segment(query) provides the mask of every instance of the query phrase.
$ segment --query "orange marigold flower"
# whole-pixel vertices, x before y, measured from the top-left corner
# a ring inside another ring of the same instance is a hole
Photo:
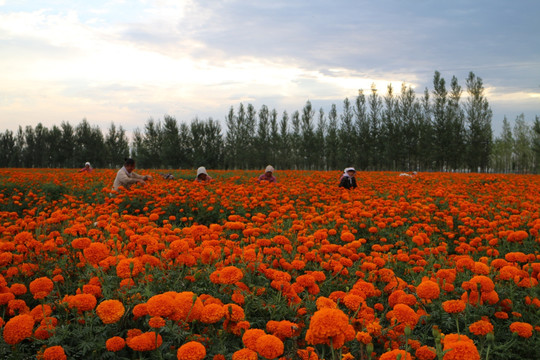
[[[414,294],[409,294],[402,290],[396,290],[392,292],[388,298],[388,304],[392,307],[399,303],[404,304],[411,306],[416,304],[417,300],[416,296],[412,295]]]
[[[32,281],[29,286],[30,290],[30,291],[33,295],[34,299],[42,299],[44,298],[53,290],[54,284],[50,278],[46,277],[41,277]]]
[[[223,319],[225,315],[225,310],[223,306],[219,304],[213,303],[204,306],[203,310],[200,317],[200,322],[207,324],[211,324],[216,323]]]
[[[416,292],[418,296],[422,299],[427,300],[433,300],[438,298],[440,294],[440,290],[439,286],[436,282],[429,280],[423,280],[417,287]]]
[[[324,272],[320,271],[310,271],[312,272],[308,272],[308,274],[314,277],[317,282],[321,282],[326,280],[326,276]]]
[[[115,337],[109,338],[106,342],[106,349],[111,352],[116,352],[121,350],[125,347],[126,343],[124,339],[123,338],[118,336],[113,336]]]
[[[510,326],[510,331],[514,333],[517,333],[520,337],[527,338],[531,337],[532,335],[533,328],[531,324],[523,322],[513,322]]]
[[[54,333],[54,331],[57,325],[58,321],[56,318],[52,317],[47,317],[42,320],[41,321],[40,325],[34,332],[34,337],[41,340],[45,340],[51,337]]]
[[[162,342],[162,336],[153,332],[146,332],[139,335],[132,337],[127,337],[126,343],[130,348],[136,351],[151,351],[156,349],[161,346]]]
[[[4,340],[7,344],[14,345],[31,336],[32,334],[34,324],[34,320],[32,316],[27,314],[23,314],[12,317],[5,325],[3,332],[3,336]]]
[[[247,348],[244,348],[233,353],[232,358],[232,360],[257,360],[258,356],[257,352]]]
[[[96,310],[97,314],[104,324],[110,324],[115,323],[121,319],[125,312],[124,306],[121,301],[115,300],[105,300],[99,304]]]
[[[116,266],[116,270],[117,276],[123,279],[131,278],[136,276],[141,273],[145,269],[142,263],[139,259],[133,258],[125,259],[120,260]]]
[[[311,275],[303,274],[305,275],[301,275],[296,278],[296,283],[304,287],[309,287],[315,285],[316,281],[314,277]]]
[[[236,289],[231,297],[231,300],[241,306],[244,305],[245,301],[245,299],[244,295],[242,295],[240,291],[237,290]]]
[[[436,274],[436,276],[439,280],[439,284],[442,286],[443,282],[447,284],[452,284],[455,280],[457,273],[456,269],[439,269]]]
[[[490,271],[489,266],[486,265],[486,264],[479,262],[475,262],[474,265],[473,271],[475,274],[482,275],[488,275]]]
[[[436,358],[437,354],[435,349],[426,345],[424,345],[417,349],[415,353],[417,359],[420,360],[433,360]]]
[[[30,310],[25,301],[21,299],[13,299],[15,300],[10,300],[8,303],[8,312],[10,315],[21,314],[25,314],[30,312]]]
[[[336,308],[339,306],[334,301],[328,298],[322,296],[317,298],[316,303],[317,309],[320,310],[324,308]]]
[[[351,242],[355,240],[355,235],[348,231],[343,231],[340,237],[340,239],[344,242]]]
[[[132,312],[134,316],[134,320],[136,320],[147,315],[148,315],[148,313],[147,304],[145,303],[141,304],[139,304],[135,305],[132,311]]]
[[[147,302],[147,308],[146,306],[147,311],[150,316],[157,316],[166,317],[170,315],[174,312],[175,308],[175,299],[171,296],[167,294],[159,294],[151,297]]]
[[[83,293],[90,294],[92,294],[98,298],[102,296],[102,290],[101,286],[97,285],[96,285],[87,284],[83,285]]]
[[[407,305],[403,304],[398,304],[394,306],[393,311],[394,317],[402,324],[408,325],[412,328],[414,328],[418,322],[419,318],[418,314],[411,308]]]
[[[47,304],[42,304],[44,305],[38,305],[33,308],[30,312],[30,314],[34,319],[35,322],[40,322],[43,318],[51,315],[52,314],[52,310],[51,306]]]
[[[264,335],[259,337],[256,341],[256,350],[258,354],[268,359],[274,359],[283,354],[284,350],[284,345],[282,341],[277,337],[273,335]]]
[[[343,297],[343,302],[346,307],[350,310],[353,311],[357,311],[360,306],[361,306],[365,299],[362,297],[358,295],[352,294],[348,294]]]
[[[379,360],[398,360],[396,359],[403,360],[411,360],[411,355],[407,352],[405,350],[395,349],[385,353],[380,356]]]
[[[512,232],[508,235],[507,240],[510,242],[521,242],[529,236],[527,232],[523,230],[517,230],[519,231]]]
[[[481,295],[481,299],[482,301],[492,305],[497,303],[498,301],[499,303],[499,296],[497,292],[495,291],[492,291],[488,292],[482,292]]]
[[[460,300],[449,300],[447,301],[442,302],[443,310],[448,313],[459,313],[464,311],[466,307],[466,303],[464,301]]]
[[[282,340],[286,338],[290,338],[298,335],[299,330],[299,326],[295,323],[287,320],[284,320],[277,322],[269,327],[269,321],[267,324],[267,330]],[[272,330],[269,329],[272,328]]]
[[[528,275],[522,270],[514,266],[510,265],[504,265],[499,271],[499,278],[504,280],[508,280],[512,279],[516,276],[524,275]]]
[[[494,313],[494,316],[499,319],[508,319],[508,313],[501,311],[499,311]]]
[[[131,287],[135,286],[135,283],[133,279],[129,278],[128,278],[120,281],[120,287],[121,289],[127,287],[127,288],[131,288]]]
[[[93,243],[82,251],[83,253],[87,261],[88,261],[92,264],[96,265],[103,260],[109,256],[109,250],[108,246],[102,243]]]
[[[478,275],[469,280],[469,282],[472,286],[472,288],[467,290],[477,290],[477,284],[481,285],[480,286],[480,291],[483,292],[490,292],[494,290],[495,286],[492,280],[486,276],[480,275]]]
[[[527,262],[527,255],[522,252],[510,252],[505,255],[505,259],[510,262]]]
[[[45,317],[40,321],[40,325],[43,326],[47,326],[56,327],[58,323],[58,319],[54,317]]]
[[[161,317],[159,316],[155,316],[149,319],[149,326],[153,328],[161,328],[165,326],[166,324],[165,320]]]
[[[279,323],[279,321],[271,320],[269,320],[266,324],[266,331],[275,335],[274,333],[277,331]]]
[[[294,269],[299,270],[300,270],[304,269],[306,265],[304,261],[300,260],[293,260],[291,263],[291,265]]]
[[[9,287],[10,292],[17,296],[19,296],[25,294],[27,291],[27,289],[25,285],[24,284],[16,283],[14,284],[12,284],[10,288]]]
[[[180,320],[191,321],[198,320],[200,317],[204,308],[202,301],[197,295],[192,292],[183,292],[176,295],[174,299],[174,313],[168,317],[176,321]]]
[[[488,334],[489,333],[493,332],[494,328],[492,324],[488,321],[484,320],[479,320],[469,325],[469,331],[473,334],[479,336],[483,336]]]
[[[82,250],[90,246],[92,242],[90,238],[86,237],[80,237],[82,238],[77,238],[73,240],[72,239],[71,245],[73,248]]]
[[[443,356],[443,360],[480,360],[480,356],[478,350],[475,345],[473,341],[465,335],[453,334],[449,334],[443,337],[443,351],[449,351]]]
[[[126,340],[134,337],[137,336],[141,335],[143,333],[142,330],[138,329],[129,329],[127,333],[127,336]]]
[[[177,360],[203,360],[206,355],[206,350],[205,346],[200,343],[195,341],[191,341],[183,345],[178,349],[177,354]]]
[[[97,303],[97,300],[95,296],[91,294],[77,294],[69,298],[68,303],[70,308],[77,308],[79,312],[80,311],[88,311],[94,309]]]
[[[242,340],[245,347],[252,350],[256,351],[257,350],[256,345],[258,338],[264,335],[267,335],[265,331],[261,329],[257,329],[253,328],[255,329],[250,329],[246,330],[246,331],[242,337]]]
[[[364,325],[366,329],[367,332],[371,335],[376,336],[380,336],[382,331],[382,325],[377,321],[370,321]]]
[[[374,284],[371,283],[360,279],[353,285],[353,290],[358,290],[365,294],[366,297],[369,297],[380,296],[380,290],[376,289],[374,285]]]
[[[310,322],[309,328],[306,334],[306,339],[309,343],[314,345],[319,344],[330,344],[330,340],[334,346],[345,341],[345,338],[348,337],[349,327],[349,318],[340,309],[322,308],[314,313]],[[352,338],[354,338],[355,334],[353,329]]]
[[[13,239],[15,244],[24,244],[29,243],[36,240],[33,237],[32,233],[31,233],[27,231],[21,231],[23,232],[19,232]]]
[[[49,327],[39,325],[34,332],[34,337],[37,339],[41,340],[45,340],[53,336],[54,334],[54,328],[50,329]]]
[[[302,360],[319,360],[319,358],[313,347],[308,347],[305,349],[301,349],[297,350],[297,354],[300,358]]]
[[[356,339],[360,342],[366,345],[372,342],[372,338],[370,334],[366,332],[358,332],[356,335]]]
[[[10,252],[4,252],[0,253],[0,266],[4,267],[10,263],[13,259],[13,254]]]
[[[15,299],[15,295],[14,294],[10,292],[5,292],[7,293],[0,293],[0,305],[5,305],[9,303],[10,301]]]
[[[245,331],[249,329],[251,325],[248,321],[244,321],[234,322],[226,319],[222,327],[226,330],[238,336],[241,336]]]
[[[43,360],[65,360],[68,358],[67,357],[64,350],[62,346],[53,346],[46,348],[44,352],[43,353]]]
[[[233,284],[239,281],[243,278],[243,271],[238,268],[234,266],[228,266],[216,271],[217,272],[217,283],[222,284]]]
[[[226,304],[225,306],[224,304],[225,315],[227,319],[234,322],[238,322],[242,320],[244,320],[245,316],[244,309],[239,306],[235,304]]]

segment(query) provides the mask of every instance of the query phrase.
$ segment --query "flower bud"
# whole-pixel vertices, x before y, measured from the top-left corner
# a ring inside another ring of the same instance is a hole
[[[433,327],[432,330],[432,334],[434,338],[440,338],[441,333],[440,332],[438,328],[437,327]]]
[[[407,325],[404,330],[404,334],[408,337],[410,337],[412,333],[412,332],[411,328]]]
[[[370,356],[374,349],[374,347],[373,343],[370,343],[366,345],[366,351],[368,355],[369,356]]]

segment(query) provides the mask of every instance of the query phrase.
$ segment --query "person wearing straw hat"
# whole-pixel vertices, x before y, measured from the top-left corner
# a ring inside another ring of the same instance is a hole
[[[265,173],[260,175],[258,178],[258,180],[259,182],[264,181],[266,181],[270,183],[276,183],[277,181],[276,177],[272,175],[275,171],[275,169],[270,165],[268,165],[265,170]]]
[[[353,167],[349,167],[344,169],[344,173],[342,175],[340,179],[339,187],[342,187],[346,189],[357,188],[357,184],[355,176],[356,172],[356,171]]]
[[[194,181],[195,182],[204,183],[212,181],[212,179],[208,174],[205,168],[205,167],[202,166],[197,169],[197,175]]]

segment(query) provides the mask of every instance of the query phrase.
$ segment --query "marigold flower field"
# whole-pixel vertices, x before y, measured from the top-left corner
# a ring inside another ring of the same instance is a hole
[[[164,181],[156,170],[152,182],[110,195],[115,170],[99,170],[83,175],[71,169],[1,169],[0,174],[0,359],[148,359],[211,360],[286,359],[381,359],[537,359],[540,342],[540,177],[523,175],[423,173],[412,179],[392,172],[359,172],[357,189],[349,191],[337,187],[339,172],[277,171],[278,184],[257,183],[255,171],[209,171],[215,180],[205,185],[193,182],[193,171],[172,171],[176,179]]]

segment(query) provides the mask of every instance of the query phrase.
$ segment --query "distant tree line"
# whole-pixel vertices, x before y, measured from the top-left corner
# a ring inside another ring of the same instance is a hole
[[[20,125],[16,132],[6,130],[0,137],[0,167],[36,167],[67,168],[82,167],[86,161],[90,161],[94,167],[111,167],[121,163],[120,159],[129,156],[129,143],[125,130],[112,124],[105,137],[99,127],[90,125],[84,118],[75,128],[68,122],[63,122],[59,127],[55,125],[49,130],[40,123],[35,127],[27,126],[23,129]]]
[[[42,125],[21,127],[15,132],[7,130],[0,136],[0,167],[78,167],[88,160],[96,167],[119,167],[127,156],[135,158],[140,168],[194,168],[202,165],[215,169],[256,169],[271,164],[280,169],[300,169],[317,170],[340,169],[350,165],[362,170],[540,172],[540,121],[537,115],[532,126],[526,123],[523,115],[518,116],[513,129],[505,117],[501,136],[493,140],[492,125],[492,112],[485,96],[482,80],[471,72],[466,80],[466,99],[462,99],[463,91],[455,75],[448,86],[437,70],[433,79],[433,91],[426,89],[420,97],[410,87],[403,86],[397,95],[390,84],[385,95],[379,95],[374,85],[367,95],[361,90],[352,102],[346,97],[339,114],[335,103],[326,114],[323,109],[315,110],[308,100],[301,111],[279,113],[263,105],[258,111],[251,105],[240,104],[236,111],[232,106],[225,118],[226,131],[222,134],[221,123],[210,118],[205,120],[195,119],[188,124],[166,115],[162,121],[149,118],[142,130],[137,127],[130,140],[123,128],[112,123],[105,136],[99,127],[90,125],[86,119],[74,127],[68,121],[48,129]]]
[[[491,156],[491,165],[497,172],[530,173],[540,173],[540,119],[537,115],[531,126],[526,122],[523,113],[515,119],[513,128],[505,116],[503,122],[502,133],[499,137],[495,139]]]

